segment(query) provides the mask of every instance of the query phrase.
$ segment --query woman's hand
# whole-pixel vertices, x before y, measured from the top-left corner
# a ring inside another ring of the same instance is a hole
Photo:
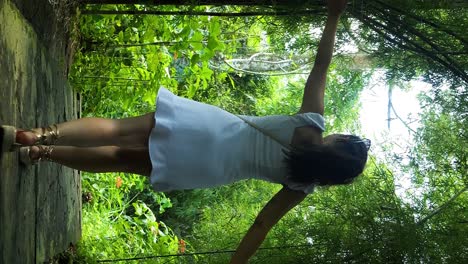
[[[347,4],[347,0],[328,0],[327,7],[328,5],[328,14],[332,16],[338,16],[342,14],[346,8]]]

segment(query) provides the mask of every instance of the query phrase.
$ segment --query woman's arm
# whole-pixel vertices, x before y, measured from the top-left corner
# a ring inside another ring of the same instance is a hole
[[[338,22],[341,14],[344,10],[346,6],[347,0],[328,0],[328,15],[325,27],[318,47],[317,54],[313,68],[306,83],[304,92],[303,101],[299,113],[312,112],[323,114],[324,110],[324,96],[327,72],[330,64],[333,52],[337,27]]]
[[[290,210],[298,204],[308,195],[300,191],[294,191],[284,186],[264,207],[260,212],[255,221],[246,234],[239,245],[230,262],[232,264],[236,264],[247,263],[248,260],[256,251],[265,238],[270,229]]]

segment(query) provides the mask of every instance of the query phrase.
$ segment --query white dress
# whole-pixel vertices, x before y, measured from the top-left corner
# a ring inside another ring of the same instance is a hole
[[[257,130],[237,116],[212,105],[205,104],[176,96],[164,88],[160,88],[157,98],[155,117],[155,126],[151,132],[149,140],[149,149],[152,165],[152,169],[150,181],[155,191],[163,191],[206,188],[227,184],[244,179],[254,178],[285,185],[292,189],[311,193],[314,186],[294,183],[287,180],[286,164],[284,162],[283,146],[272,138]],[[259,117],[251,116],[241,116],[273,135],[284,144],[289,145],[296,127],[307,126],[314,126],[324,131],[324,118],[318,113],[305,113],[291,116],[279,115]]]

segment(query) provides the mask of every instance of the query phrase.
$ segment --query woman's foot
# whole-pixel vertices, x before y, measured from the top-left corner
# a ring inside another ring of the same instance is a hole
[[[16,133],[16,143],[17,143],[24,146],[30,146],[35,144],[38,140],[38,138],[36,134],[31,131],[18,130]]]
[[[10,126],[2,126],[4,133],[2,142],[4,143],[2,151],[13,151],[19,148],[18,146],[46,145],[54,145],[59,138],[59,133],[57,125],[53,125],[45,128],[37,128],[30,130],[26,130],[18,129],[14,127]]]
[[[58,125],[54,124],[52,125],[47,127],[37,128],[31,130],[36,136],[36,140],[35,145],[55,145],[57,142],[60,136],[59,135]]]
[[[50,161],[52,152],[54,150],[54,146],[49,146],[37,145],[39,146],[34,146],[24,147],[20,148],[20,159],[22,163],[26,165],[30,165],[38,163],[40,161],[45,160]]]
[[[11,126],[1,126],[1,152],[10,152],[18,150],[22,145],[32,145],[38,139],[33,132],[25,133],[27,131],[20,130],[15,127]]]

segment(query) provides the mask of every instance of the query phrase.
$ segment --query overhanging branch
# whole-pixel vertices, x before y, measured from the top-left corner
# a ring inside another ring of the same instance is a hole
[[[437,53],[433,53],[429,50],[423,47],[408,37],[403,35],[394,27],[387,25],[382,24],[375,19],[371,19],[362,12],[355,10],[350,10],[355,17],[391,43],[395,44],[403,49],[415,52],[417,54],[422,55],[430,59],[439,63],[443,66],[448,69],[456,76],[468,83],[468,75],[463,71],[445,61],[437,56]],[[394,38],[389,37],[387,33],[391,33]]]
[[[216,12],[194,11],[167,11],[145,10],[82,10],[80,14],[91,15],[151,15],[170,16],[174,15],[193,16],[202,16],[225,17],[238,17],[261,16],[308,16],[320,14],[322,15],[326,15],[326,13],[320,10],[309,10],[291,11],[287,11],[269,12],[265,11],[231,12]]]
[[[466,186],[454,195],[446,202],[444,204],[437,208],[425,217],[420,220],[415,224],[417,225],[422,225],[430,219],[441,212],[441,211],[447,207],[456,199],[462,194],[466,191],[468,190],[468,186]]]
[[[394,11],[403,15],[405,15],[412,18],[417,21],[428,25],[433,27],[441,31],[445,32],[465,44],[468,45],[468,40],[449,29],[441,26],[438,24],[419,16],[415,15],[404,10],[400,8],[392,6],[384,2],[377,0],[373,0],[376,2]]]
[[[435,44],[427,37],[422,33],[418,31],[409,25],[405,25],[404,30],[412,35],[417,37],[422,40],[425,44],[429,45],[432,50],[427,50],[431,54],[433,58],[438,58],[439,62],[444,61],[443,65],[450,69],[463,79],[468,82],[468,77],[464,71],[460,69],[459,65],[446,54],[445,51],[441,50],[439,46]],[[393,28],[397,28],[401,26],[393,21],[395,19],[385,14],[385,10],[382,9],[376,6],[372,6],[376,11],[380,12],[383,16],[385,21]],[[407,41],[411,41],[413,44],[417,41],[408,39]],[[403,34],[401,32],[396,36],[402,36]],[[442,58],[438,57],[439,54]],[[423,46],[419,45],[421,48]],[[436,51],[435,53],[431,51]]]

